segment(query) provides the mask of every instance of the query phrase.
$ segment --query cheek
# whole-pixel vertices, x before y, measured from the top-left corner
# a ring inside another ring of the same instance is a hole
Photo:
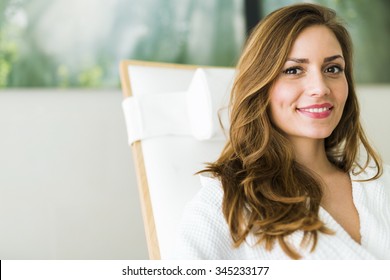
[[[338,88],[335,92],[339,92],[341,94],[338,94],[336,98],[338,99],[339,104],[341,104],[343,108],[344,108],[346,101],[348,97],[348,90],[349,90],[347,81],[345,80],[344,82],[340,84]]]
[[[270,91],[270,104],[271,112],[276,112],[283,109],[290,108],[294,100],[293,99],[293,94],[290,94],[293,92],[293,88],[282,83],[276,83],[272,88]]]
[[[283,84],[275,84],[269,92],[270,96],[270,116],[271,120],[276,126],[280,128],[286,121],[290,117],[288,111],[291,106],[291,102],[289,95],[291,91],[291,87],[287,87]]]

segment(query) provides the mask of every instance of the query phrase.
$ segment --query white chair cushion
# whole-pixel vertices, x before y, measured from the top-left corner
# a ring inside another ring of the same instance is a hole
[[[133,88],[133,96],[125,99],[122,104],[125,116],[128,134],[129,143],[139,140],[160,136],[175,135],[191,135],[198,140],[206,140],[214,138],[225,139],[225,135],[221,129],[218,114],[221,109],[221,119],[225,128],[228,129],[227,105],[231,88],[235,73],[233,69],[221,68],[198,68],[196,71],[192,70],[192,77],[185,90],[161,92],[159,88],[153,89],[152,85],[154,79],[150,79],[147,89],[139,88],[136,84]],[[145,78],[139,77],[145,82]],[[155,74],[158,74],[155,69]]]

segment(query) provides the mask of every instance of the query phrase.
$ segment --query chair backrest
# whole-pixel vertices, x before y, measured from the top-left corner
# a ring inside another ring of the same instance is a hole
[[[125,98],[123,104],[129,138],[135,162],[143,216],[150,259],[163,259],[170,258],[170,253],[175,241],[175,233],[185,204],[193,197],[200,187],[199,177],[194,174],[204,168],[204,164],[215,160],[222,150],[225,140],[222,132],[217,130],[218,123],[217,110],[223,103],[228,101],[229,88],[233,80],[234,72],[233,68],[206,67],[134,61],[122,61],[120,68],[122,88]],[[214,98],[218,94],[224,97]]]

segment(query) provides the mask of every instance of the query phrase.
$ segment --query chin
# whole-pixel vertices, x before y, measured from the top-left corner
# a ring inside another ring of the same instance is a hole
[[[333,130],[334,129],[330,129],[322,128],[323,129],[315,128],[308,128],[305,130],[301,130],[301,131],[296,133],[295,135],[298,136],[305,138],[314,139],[324,139],[328,137],[332,134]]]
[[[312,133],[306,136],[309,138],[316,139],[323,139],[328,138],[331,134],[331,132],[327,133],[322,132],[320,133]]]

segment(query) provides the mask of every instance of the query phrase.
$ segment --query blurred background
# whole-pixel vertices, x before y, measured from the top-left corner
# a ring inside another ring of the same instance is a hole
[[[299,2],[291,0],[147,0],[140,1],[133,0],[0,0],[0,87],[57,87],[66,88],[73,87],[118,88],[118,62],[123,58],[155,61],[222,66],[231,66],[235,64],[248,31],[261,17],[281,6]],[[355,44],[356,60],[356,81],[363,83],[387,83],[390,79],[387,70],[390,55],[388,51],[390,43],[390,18],[386,15],[390,9],[390,2],[385,0],[319,0],[313,1],[335,9],[345,21],[352,35]]]
[[[128,146],[121,108],[122,99],[118,69],[120,60],[125,59],[234,67],[248,33],[263,16],[282,6],[303,1],[281,0],[34,0],[0,0],[0,245],[0,259],[145,259],[147,254],[131,152]],[[358,84],[384,85],[390,83],[390,76],[387,71],[390,60],[390,19],[387,15],[390,10],[390,0],[319,0],[314,2],[333,8],[346,23],[354,41],[355,51],[355,76]]]

